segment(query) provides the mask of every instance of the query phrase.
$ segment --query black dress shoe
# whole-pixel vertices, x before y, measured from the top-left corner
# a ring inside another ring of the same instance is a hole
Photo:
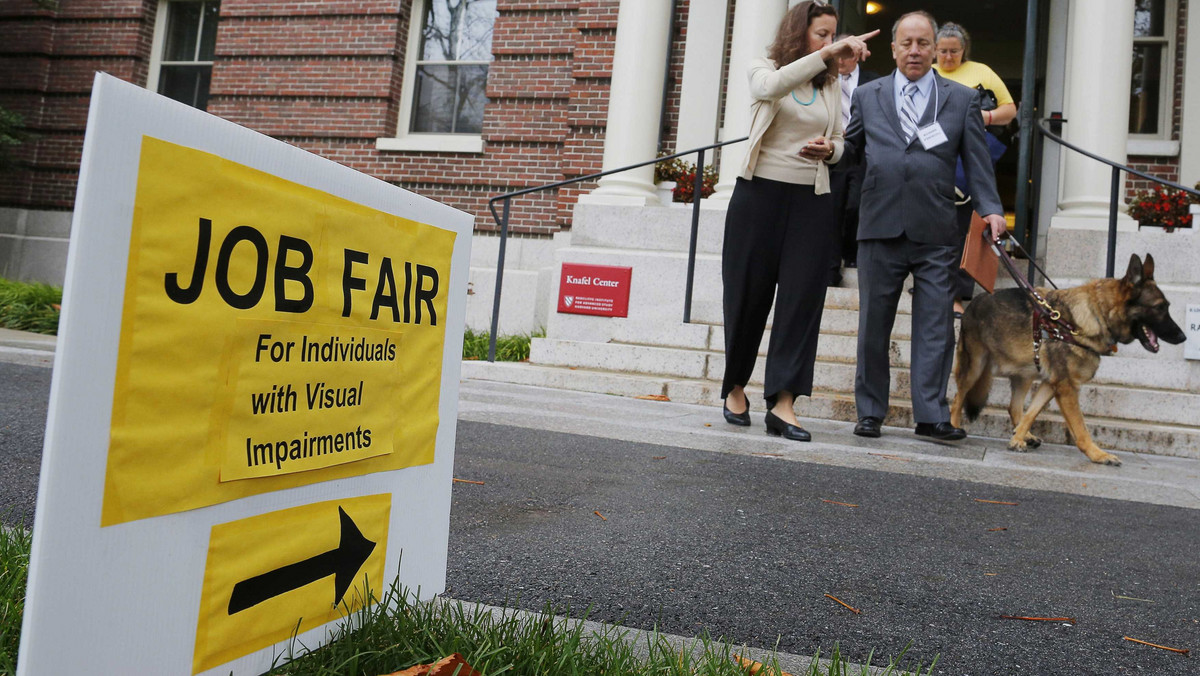
[[[916,423],[915,434],[919,436],[927,436],[937,440],[948,441],[960,440],[966,437],[967,434],[964,429],[955,427],[949,422],[942,422],[938,423]]]
[[[873,438],[877,438],[881,436],[881,420],[874,417],[867,416],[860,418],[853,431],[854,434],[861,437]]]
[[[728,409],[726,404],[723,403],[723,415],[727,423],[739,426],[751,426],[751,420],[749,410],[749,405],[748,398],[744,395],[746,406],[746,410],[741,413],[733,413]]]
[[[765,417],[765,422],[768,436],[781,436],[787,439],[806,442],[811,441],[811,434],[799,426],[787,423],[781,419],[772,412],[768,411]]]

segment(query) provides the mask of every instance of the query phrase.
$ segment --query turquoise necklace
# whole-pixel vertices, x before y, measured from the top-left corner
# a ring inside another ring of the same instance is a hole
[[[807,102],[801,101],[797,98],[794,89],[791,93],[792,98],[800,105],[804,106],[808,106],[812,105],[815,101],[817,97],[817,88],[813,86],[812,98]]]

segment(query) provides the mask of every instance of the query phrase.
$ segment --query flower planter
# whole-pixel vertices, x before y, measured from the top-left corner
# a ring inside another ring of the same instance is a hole
[[[676,186],[676,181],[664,181],[656,184],[656,194],[663,206],[670,206],[673,201],[673,193]]]

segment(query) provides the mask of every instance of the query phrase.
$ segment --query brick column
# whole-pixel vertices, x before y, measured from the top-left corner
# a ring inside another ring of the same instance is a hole
[[[656,155],[660,121],[671,3],[667,0],[621,0],[619,7],[603,161],[603,171],[651,159]],[[647,166],[602,178],[593,193],[579,197],[585,203],[636,205],[659,204],[654,192],[652,164]]]
[[[755,58],[764,56],[777,31],[780,21],[788,8],[787,0],[738,0],[735,9],[728,80],[724,113],[723,140],[737,138],[748,134],[750,125],[750,106],[752,102],[748,86],[747,74],[750,62]],[[710,203],[727,202],[731,196],[740,167],[745,155],[747,143],[724,146],[721,155],[719,178],[715,192],[709,199]]]

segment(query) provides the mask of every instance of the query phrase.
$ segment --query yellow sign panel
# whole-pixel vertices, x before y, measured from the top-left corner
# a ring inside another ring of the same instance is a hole
[[[141,151],[124,302],[101,526],[202,507],[260,493],[433,462],[437,427],[447,296],[454,232],[387,214],[206,153],[144,136]]]
[[[214,526],[210,536],[193,660],[193,673],[205,671],[351,613],[365,606],[382,588],[391,502],[390,493],[311,504]]]

